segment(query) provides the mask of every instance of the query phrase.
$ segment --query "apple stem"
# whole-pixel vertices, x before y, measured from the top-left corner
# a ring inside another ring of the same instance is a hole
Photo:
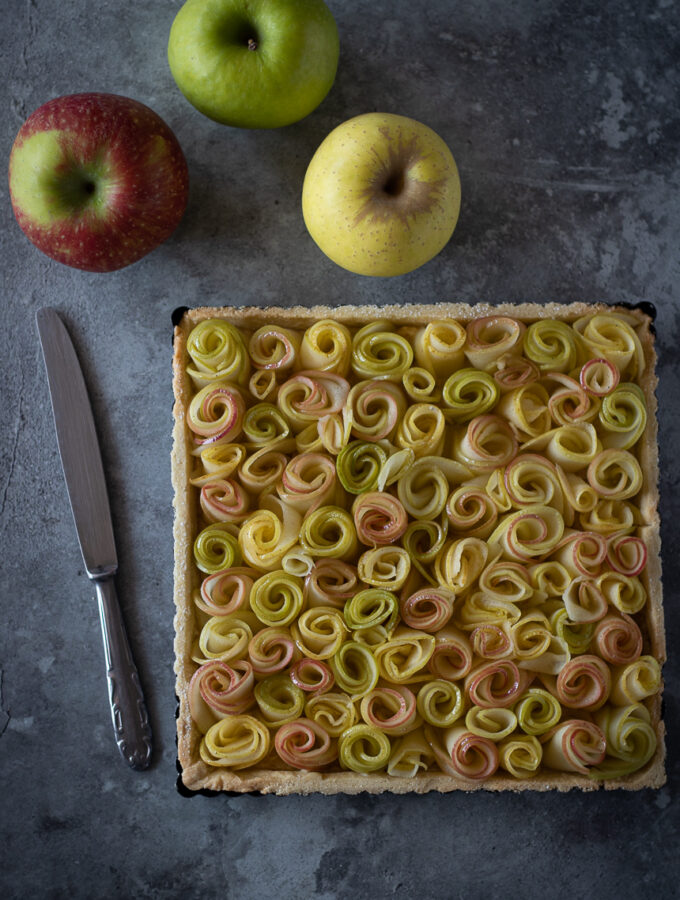
[[[247,44],[248,49],[252,51],[256,50],[258,46],[257,41],[252,38],[249,38]]]

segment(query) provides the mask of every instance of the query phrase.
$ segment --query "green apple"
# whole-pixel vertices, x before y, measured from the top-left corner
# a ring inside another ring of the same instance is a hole
[[[460,208],[460,181],[455,161],[445,142],[429,127],[410,118],[385,113],[368,113],[348,120],[332,131],[318,148],[307,169],[302,192],[303,216],[309,232],[322,251],[340,266],[359,274],[377,276],[394,276],[412,271],[438,254],[448,242],[456,225]]]
[[[168,48],[168,61],[175,81],[186,98],[203,114],[223,124],[247,128],[273,128],[288,125],[306,116],[320,104],[332,86],[337,69],[339,46],[337,26],[331,12],[322,0],[188,0],[178,12],[171,29]]]

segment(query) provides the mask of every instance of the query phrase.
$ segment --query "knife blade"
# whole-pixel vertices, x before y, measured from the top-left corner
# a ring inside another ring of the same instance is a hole
[[[43,307],[36,312],[36,321],[45,363],[60,456],[79,543],[87,574],[96,589],[105,654],[110,705],[116,742],[123,757],[133,769],[146,769],[152,759],[151,731],[142,689],[129,644],[114,581],[118,562],[105,477],[95,425],[86,385],[73,344],[65,327],[55,310]]]

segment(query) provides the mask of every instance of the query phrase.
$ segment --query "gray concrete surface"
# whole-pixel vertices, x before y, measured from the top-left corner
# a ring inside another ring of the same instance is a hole
[[[53,263],[28,244],[13,220],[6,185],[1,185],[0,520],[0,889],[3,897],[304,898],[672,897],[678,891],[678,695],[680,627],[675,599],[680,578],[678,421],[680,320],[679,13],[674,0],[427,0],[328,0],[339,25],[342,49],[338,80],[324,104],[305,121],[277,132],[245,132],[219,126],[196,114],[176,89],[164,59],[167,35],[180,0],[89,3],[85,0],[4,0],[0,43],[3,158],[27,114],[52,96],[99,89],[138,98],[159,112],[176,132],[188,158],[192,182],[188,212],[174,237],[147,258],[117,274],[91,276]],[[182,798],[175,792],[170,451],[170,313],[179,305],[440,300],[651,300],[658,308],[663,539],[670,660],[665,670],[670,782],[659,792],[540,795],[319,798]],[[305,232],[299,197],[306,165],[326,132],[354,114],[378,110],[410,115],[429,124],[447,140],[461,168],[463,211],[452,242],[431,264],[397,280],[371,280],[341,271],[323,256]],[[153,767],[145,773],[131,772],[120,761],[112,738],[95,604],[79,557],[57,452],[33,314],[46,303],[62,312],[83,361],[100,429],[121,561],[119,587],[152,718],[156,744]]]

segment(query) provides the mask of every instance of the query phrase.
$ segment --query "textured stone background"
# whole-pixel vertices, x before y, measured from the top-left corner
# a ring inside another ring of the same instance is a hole
[[[1,302],[0,435],[0,779],[0,887],[3,897],[319,897],[471,898],[536,896],[669,897],[677,890],[679,620],[674,600],[680,575],[677,483],[680,316],[678,308],[680,18],[674,0],[427,0],[328,0],[339,24],[342,48],[338,80],[327,100],[307,121],[273,133],[244,132],[215,125],[195,112],[176,90],[164,58],[168,32],[179,1],[4,0],[0,52],[4,159],[24,118],[48,98],[85,89],[132,95],[157,110],[175,130],[189,161],[192,183],[189,210],[174,237],[146,259],[116,274],[95,276],[58,266],[32,248],[14,223],[5,184],[0,189]],[[659,792],[520,796],[462,795],[413,797],[184,799],[175,792],[170,454],[170,313],[181,304],[522,300],[651,300],[658,308],[663,539],[670,660],[665,669],[669,784]],[[299,201],[305,167],[323,136],[347,117],[373,109],[410,115],[429,124],[447,140],[461,168],[463,209],[453,240],[436,260],[406,277],[377,281],[345,273],[322,256],[305,231]],[[141,775],[125,768],[112,740],[94,594],[82,571],[58,458],[33,314],[48,303],[63,313],[83,361],[101,434],[121,561],[119,588],[148,701],[156,740],[153,767]]]

